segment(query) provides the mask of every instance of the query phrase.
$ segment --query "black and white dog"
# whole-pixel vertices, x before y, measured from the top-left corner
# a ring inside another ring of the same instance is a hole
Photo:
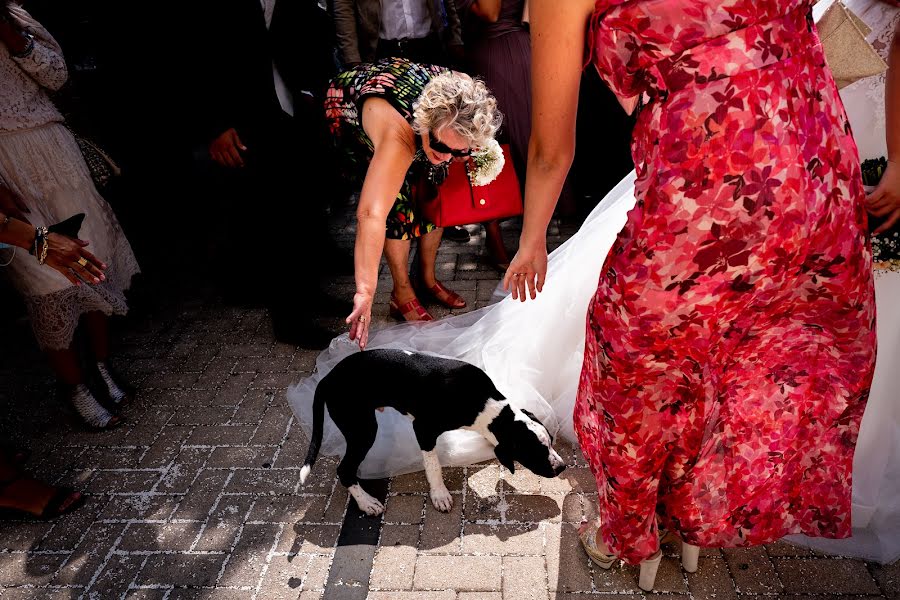
[[[356,353],[344,359],[320,381],[315,392],[313,407],[313,428],[309,450],[301,471],[301,483],[305,482],[317,457],[322,439],[325,406],[346,440],[347,450],[337,469],[339,480],[349,491],[362,511],[370,515],[378,515],[385,509],[381,503],[360,487],[357,470],[377,438],[376,408],[392,407],[410,418],[422,454],[432,502],[439,511],[450,511],[453,499],[443,482],[441,468],[435,448],[438,437],[445,432],[462,428],[478,432],[492,445],[498,461],[513,473],[516,461],[536,474],[545,477],[553,477],[565,470],[565,461],[552,449],[552,438],[545,426],[532,413],[512,407],[484,371],[468,363],[407,351],[383,349]]]

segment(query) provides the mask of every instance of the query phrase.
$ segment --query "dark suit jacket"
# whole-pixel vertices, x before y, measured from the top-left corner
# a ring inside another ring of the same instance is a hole
[[[375,60],[380,27],[381,7],[381,0],[332,0],[336,33],[342,60],[346,63],[371,62]],[[432,32],[442,34],[444,43],[451,45],[462,45],[460,20],[454,0],[426,0],[433,21]],[[444,26],[444,12],[446,16],[446,30]]]
[[[255,137],[281,125],[288,117],[281,108],[275,90],[272,66],[274,61],[286,86],[293,96],[295,105],[306,100],[302,93],[306,89],[321,98],[333,70],[332,54],[333,36],[330,19],[318,6],[317,0],[276,0],[271,28],[267,29],[260,0],[200,0],[194,5],[200,8],[194,17],[197,44],[194,112],[199,138],[207,143],[228,129],[235,128],[245,144],[250,144],[243,136]]]

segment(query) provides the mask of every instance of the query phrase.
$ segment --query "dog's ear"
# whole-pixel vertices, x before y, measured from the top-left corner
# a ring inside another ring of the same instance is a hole
[[[499,462],[511,472],[509,473],[515,473],[515,459],[514,459],[511,446],[507,444],[501,444],[496,446],[494,450],[495,455]]]

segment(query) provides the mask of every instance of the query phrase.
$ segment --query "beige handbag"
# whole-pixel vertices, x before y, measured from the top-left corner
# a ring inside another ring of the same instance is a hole
[[[839,89],[847,86],[861,79],[880,74],[887,69],[887,65],[865,38],[872,30],[839,0],[836,0],[826,11],[819,20],[817,25],[827,61]]]

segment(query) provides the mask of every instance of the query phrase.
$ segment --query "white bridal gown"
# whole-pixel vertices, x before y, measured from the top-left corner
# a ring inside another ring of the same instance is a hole
[[[863,418],[854,460],[853,477],[853,538],[840,540],[791,536],[788,541],[831,553],[890,563],[900,558],[900,271],[877,270],[875,280],[878,346],[877,362],[871,395]],[[884,89],[886,76],[882,75],[859,81],[841,90],[842,96],[862,160],[887,156]],[[873,29],[868,39],[885,59],[890,47],[891,37],[900,18],[900,7],[882,0],[845,0],[844,4]],[[831,4],[833,0],[825,0],[816,5],[816,17]]]
[[[484,369],[512,403],[532,411],[553,431],[576,445],[572,417],[583,354],[587,307],[595,291],[603,261],[634,204],[634,172],[612,189],[587,218],[578,232],[550,256],[546,285],[536,301],[518,302],[506,297],[496,304],[459,316],[423,324],[402,324],[372,333],[369,349],[389,347],[422,351],[467,361]],[[820,548],[886,562],[895,559],[900,551],[900,402],[896,397],[900,384],[900,343],[900,309],[888,306],[890,298],[900,298],[900,273],[883,273],[877,280],[879,320],[878,366],[872,395],[863,423],[856,456],[854,479],[854,523],[859,528],[852,540],[803,540]],[[409,420],[390,408],[378,414],[379,430],[377,440],[360,468],[360,476],[368,478],[384,477],[422,469],[422,459]],[[343,358],[359,349],[345,334],[333,340],[329,348],[318,356],[315,374],[288,389],[288,399],[302,427],[309,435],[314,391],[319,380]],[[869,84],[861,82],[844,90],[855,132],[863,130],[874,145],[870,152],[878,152],[878,139],[884,148],[884,123],[872,115],[878,90],[856,91]],[[458,431],[442,435],[438,447],[442,465],[466,465],[492,458],[492,448],[475,433]],[[327,416],[321,454],[342,455],[346,446],[342,436]],[[875,5],[881,0],[849,1],[848,5]],[[896,14],[884,4],[885,16]],[[427,399],[428,389],[422,389],[423,398]],[[866,12],[854,9],[865,19]]]

